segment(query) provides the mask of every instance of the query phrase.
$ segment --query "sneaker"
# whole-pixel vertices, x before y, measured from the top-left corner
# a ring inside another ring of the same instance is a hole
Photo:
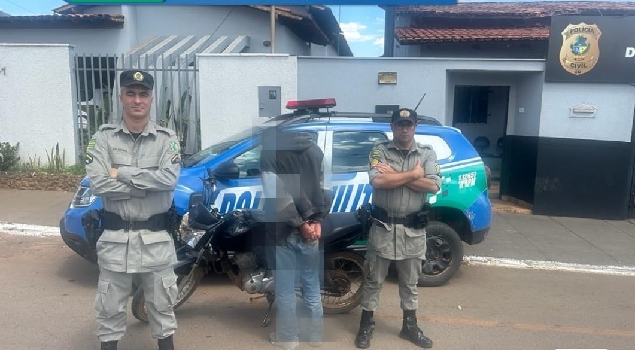
[[[299,342],[297,341],[283,342],[277,342],[276,339],[275,333],[270,333],[269,336],[269,342],[273,345],[285,350],[295,350],[299,349]]]

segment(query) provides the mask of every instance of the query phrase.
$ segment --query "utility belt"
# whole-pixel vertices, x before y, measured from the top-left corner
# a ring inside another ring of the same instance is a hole
[[[103,211],[101,219],[102,219],[102,228],[106,230],[121,230],[130,231],[141,230],[160,231],[167,230],[168,224],[168,213],[161,213],[153,215],[146,220],[142,221],[137,221],[125,220],[115,213],[107,211]]]
[[[403,216],[390,216],[386,210],[377,206],[373,206],[371,213],[372,218],[374,218],[380,221],[390,224],[401,224],[409,228],[418,229],[422,229],[426,227],[428,223],[427,210],[427,206],[424,206],[421,211],[411,213],[407,215]]]

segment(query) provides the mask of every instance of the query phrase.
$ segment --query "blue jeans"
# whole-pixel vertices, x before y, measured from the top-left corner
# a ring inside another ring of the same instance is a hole
[[[309,309],[309,341],[321,342],[323,338],[323,310],[321,300],[321,285],[323,266],[322,253],[317,243],[304,242],[296,232],[289,236],[285,246],[275,245],[275,267],[273,271],[275,280],[275,289],[277,306],[276,319],[276,342],[287,342],[300,341],[300,325],[296,311],[297,300],[296,295],[296,286],[302,288],[304,304]],[[300,284],[296,284],[299,279]]]

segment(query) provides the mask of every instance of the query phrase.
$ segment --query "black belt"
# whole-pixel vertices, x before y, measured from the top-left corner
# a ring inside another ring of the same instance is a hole
[[[404,216],[390,216],[387,211],[381,208],[374,206],[371,212],[371,216],[376,219],[386,223],[393,224],[401,224],[407,227],[413,227],[417,226],[418,222],[420,221],[418,217],[419,212],[415,212]]]
[[[102,228],[108,230],[119,230],[132,231],[146,229],[144,230],[157,231],[167,230],[167,217],[166,213],[155,214],[146,220],[140,221],[124,220],[117,214],[112,212],[104,211],[102,215]]]

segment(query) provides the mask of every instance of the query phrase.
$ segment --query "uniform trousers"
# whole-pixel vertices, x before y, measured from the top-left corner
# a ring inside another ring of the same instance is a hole
[[[384,258],[368,250],[364,264],[365,273],[368,279],[362,288],[362,296],[361,309],[368,311],[374,311],[378,308],[380,292],[388,271],[391,262],[395,261],[399,279],[399,287],[400,305],[402,310],[417,310],[418,306],[418,290],[417,286],[418,280],[422,267],[422,258],[410,258],[398,260],[393,260]]]
[[[177,323],[173,309],[173,305],[178,293],[177,278],[172,267],[161,270],[143,273],[136,273],[116,272],[100,267],[100,272],[98,284],[98,292],[95,299],[94,307],[97,312],[98,333],[97,335],[101,342],[116,341],[121,339],[125,333],[127,320],[127,303],[132,290],[133,277],[139,278],[144,292],[145,302],[153,338],[162,339],[174,334],[177,328]]]

